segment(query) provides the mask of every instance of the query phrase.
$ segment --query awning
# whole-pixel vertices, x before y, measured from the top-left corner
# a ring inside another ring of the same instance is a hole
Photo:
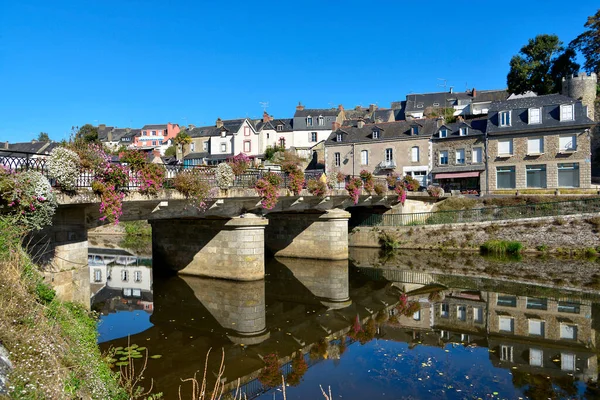
[[[465,172],[443,173],[439,173],[435,174],[435,179],[440,179],[461,178],[466,178],[479,177],[480,173],[480,171],[473,171],[469,172]]]

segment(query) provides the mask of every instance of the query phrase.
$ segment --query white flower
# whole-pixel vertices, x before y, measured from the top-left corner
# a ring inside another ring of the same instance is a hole
[[[57,180],[63,190],[70,191],[75,190],[79,176],[80,160],[79,156],[73,151],[63,147],[58,147],[51,151],[47,164],[50,176]]]

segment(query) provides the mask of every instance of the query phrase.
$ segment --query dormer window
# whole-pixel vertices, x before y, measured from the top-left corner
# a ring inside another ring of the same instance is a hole
[[[276,130],[278,131],[282,131],[283,129],[283,125],[280,124],[276,126]]]
[[[528,123],[531,124],[540,124],[541,122],[541,109],[539,108],[530,108],[528,111]]]
[[[439,137],[442,138],[446,138],[448,134],[448,130],[447,129],[443,129],[439,131]]]
[[[227,131],[223,130],[221,132],[221,137],[225,137],[226,136],[226,132]]]
[[[464,126],[466,127],[460,127],[459,130],[459,136],[467,136],[468,134],[468,127]]]
[[[560,121],[570,121],[574,120],[574,106],[573,104],[570,104],[566,105],[561,105],[560,108]]]
[[[418,135],[419,131],[418,133],[418,126],[412,126],[411,129],[411,135]]]
[[[372,133],[372,138],[375,139],[379,139],[379,134],[380,134],[379,130],[373,130]]]
[[[511,126],[511,112],[509,111],[501,111],[499,114],[499,125],[502,127],[506,127]]]
[[[342,140],[342,134],[340,133],[338,133],[336,137],[336,141],[339,142],[343,141]]]
[[[310,116],[309,115],[306,119],[306,122],[307,126],[312,126],[313,124],[313,118]]]
[[[323,116],[319,116],[318,119],[318,125],[320,126],[324,126],[324,120]]]
[[[419,103],[418,105],[417,103],[417,108],[423,108],[423,103]]]

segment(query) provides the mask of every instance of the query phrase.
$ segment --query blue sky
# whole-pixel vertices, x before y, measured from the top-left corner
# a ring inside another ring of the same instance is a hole
[[[597,12],[598,0],[565,1],[434,1],[424,2],[386,1],[235,1],[103,0],[94,1],[0,0],[0,141],[27,141],[46,131],[54,141],[67,137],[72,125],[104,124],[121,127],[170,122],[200,125],[213,124],[216,118],[261,117],[261,102],[269,102],[268,112],[276,117],[291,117],[299,100],[311,109],[343,104],[346,108],[374,103],[384,108],[411,92],[441,91],[442,78],[456,90],[504,88],[509,59],[531,38],[540,33],[556,33],[566,44],[581,32],[587,17]]]

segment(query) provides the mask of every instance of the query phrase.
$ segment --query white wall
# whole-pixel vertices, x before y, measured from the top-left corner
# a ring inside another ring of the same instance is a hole
[[[234,155],[241,153],[243,153],[249,156],[255,156],[263,153],[260,144],[259,136],[254,129],[249,123],[246,119],[240,127],[239,131],[234,134]],[[246,143],[249,143],[250,148],[245,147]]]
[[[316,130],[296,131],[293,132],[293,146],[297,148],[308,148],[312,147],[318,143],[327,139],[332,131],[331,129],[323,130],[324,129],[319,130],[315,129]],[[311,132],[317,132],[317,140],[313,142],[310,141],[311,137]]]

